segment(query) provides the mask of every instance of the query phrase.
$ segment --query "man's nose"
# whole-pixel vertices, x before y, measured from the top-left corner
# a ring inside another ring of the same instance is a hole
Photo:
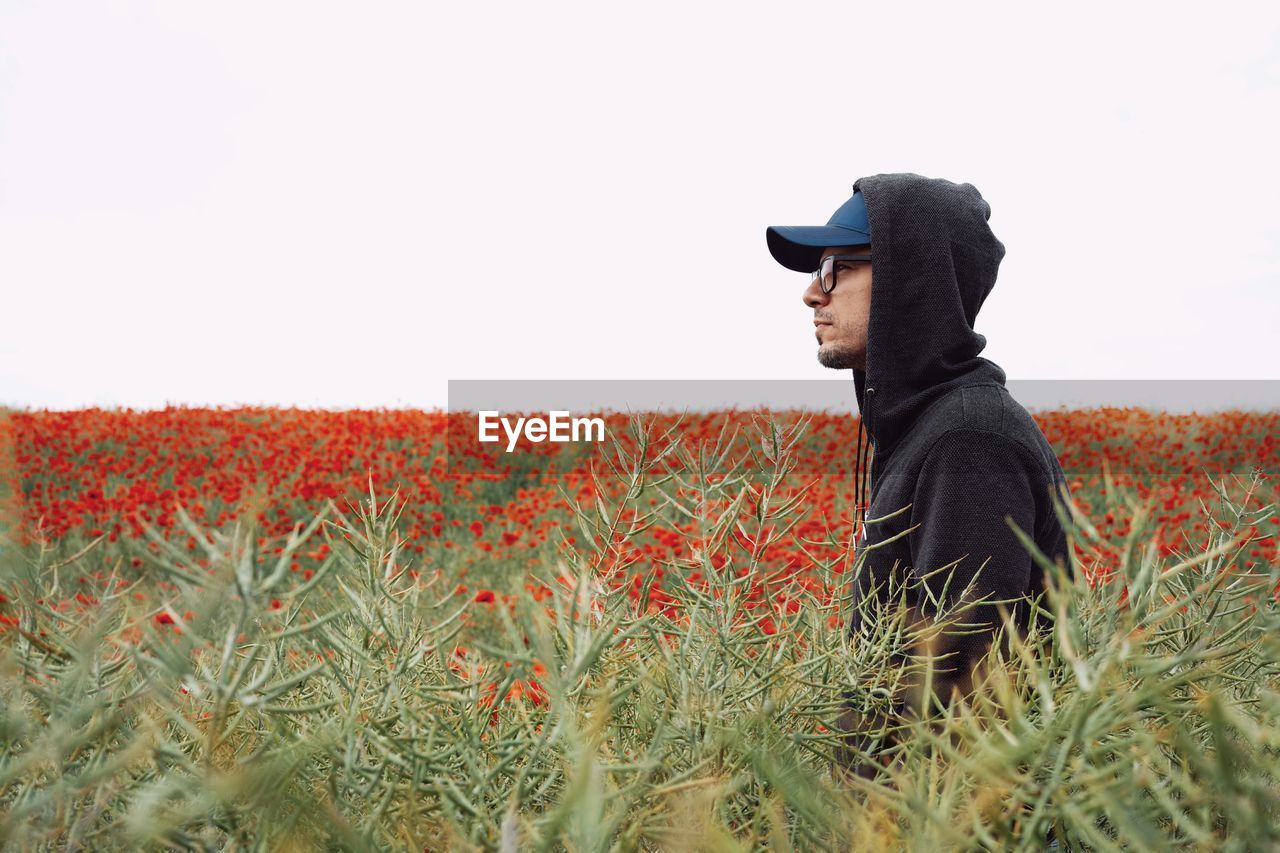
[[[816,308],[826,304],[829,300],[829,295],[822,292],[819,281],[815,279],[803,293],[803,300],[806,305],[811,308]]]

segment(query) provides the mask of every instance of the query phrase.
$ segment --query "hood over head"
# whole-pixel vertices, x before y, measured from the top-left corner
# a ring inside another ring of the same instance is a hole
[[[913,173],[887,173],[859,178],[852,187],[865,201],[871,233],[872,285],[865,371],[853,369],[859,412],[878,455],[888,455],[919,415],[934,401],[960,385],[1005,383],[1005,373],[997,364],[979,356],[987,341],[974,331],[975,317],[994,285],[1005,248],[988,226],[990,207],[973,185],[923,177]]]

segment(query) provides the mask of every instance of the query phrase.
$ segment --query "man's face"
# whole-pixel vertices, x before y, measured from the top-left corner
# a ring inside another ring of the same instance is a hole
[[[872,273],[871,264],[858,262],[845,263],[837,261],[835,265],[836,285],[830,293],[824,294],[818,281],[813,281],[804,293],[804,303],[814,309],[815,334],[819,343],[818,360],[823,366],[834,369],[866,369],[868,326],[871,301]],[[871,246],[851,247],[833,247],[825,250],[821,258],[833,255],[852,255],[870,258]]]

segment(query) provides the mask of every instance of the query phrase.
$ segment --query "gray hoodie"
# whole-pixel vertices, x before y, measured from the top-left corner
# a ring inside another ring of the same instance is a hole
[[[973,329],[978,312],[993,287],[1005,249],[988,225],[990,207],[974,186],[907,173],[864,176],[853,185],[865,200],[870,225],[873,275],[866,371],[853,370],[860,416],[857,493],[864,502],[863,427],[873,445],[869,504],[858,550],[867,559],[851,582],[855,602],[868,596],[887,602],[889,576],[895,572],[919,576],[939,600],[953,601],[978,572],[975,596],[1005,599],[1033,596],[1043,588],[1043,573],[1006,523],[1009,518],[1049,557],[1070,569],[1064,532],[1052,507],[1055,488],[1069,498],[1065,477],[1053,450],[1031,415],[1006,391],[1003,368],[979,355],[987,340]],[[952,653],[932,682],[944,703],[953,686],[967,690],[970,666],[990,647],[991,630],[952,639],[946,647]],[[996,604],[989,604],[965,614],[966,632],[977,622],[993,630],[1001,624]],[[933,610],[927,597],[909,599],[924,619]],[[856,611],[848,629],[854,642],[864,627]],[[1010,611],[1025,626],[1027,608],[1025,600]],[[925,697],[916,695],[906,702],[915,709]]]

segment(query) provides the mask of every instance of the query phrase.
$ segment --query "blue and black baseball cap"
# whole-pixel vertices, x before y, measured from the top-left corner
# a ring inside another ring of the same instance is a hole
[[[790,270],[807,273],[817,270],[823,251],[828,247],[870,245],[871,241],[869,222],[866,207],[860,191],[855,193],[833,214],[826,226],[771,226],[766,229],[767,246],[775,260]]]

